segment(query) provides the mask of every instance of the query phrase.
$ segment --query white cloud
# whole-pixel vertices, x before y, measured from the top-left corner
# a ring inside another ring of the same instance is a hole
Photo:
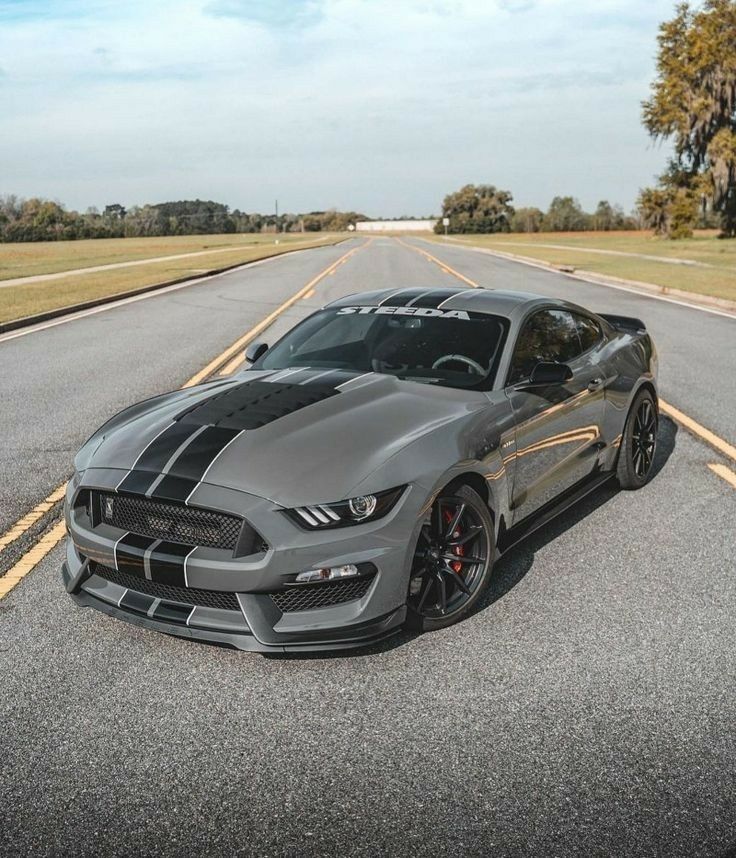
[[[512,190],[518,203],[546,205],[554,193],[573,193],[590,207],[604,196],[631,206],[637,191],[664,163],[664,152],[651,148],[639,122],[639,107],[651,76],[657,23],[672,14],[671,3],[655,0],[644,7],[635,0],[600,0],[594,6],[578,0],[445,0],[306,0],[258,4],[231,0],[136,2],[70,8],[64,17],[14,15],[0,27],[0,109],[4,118],[0,148],[6,192],[51,195],[79,207],[118,200],[127,204],[196,196],[215,198],[248,210],[271,208],[275,196],[291,211],[338,206],[385,214],[436,212],[445,193],[467,181],[489,181]]]

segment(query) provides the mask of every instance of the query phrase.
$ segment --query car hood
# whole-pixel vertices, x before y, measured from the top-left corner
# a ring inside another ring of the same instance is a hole
[[[169,478],[162,486],[191,479],[251,493],[285,506],[331,502],[349,497],[352,489],[365,481],[392,456],[427,433],[449,430],[450,424],[461,424],[488,402],[484,394],[402,380],[387,375],[303,370],[271,373],[248,371],[233,378],[170,394],[133,407],[112,420],[87,442],[79,457],[79,467],[112,468],[133,472],[166,473]],[[201,442],[205,438],[215,439],[205,450]],[[196,432],[200,440],[188,441]],[[374,491],[390,487],[376,485]]]

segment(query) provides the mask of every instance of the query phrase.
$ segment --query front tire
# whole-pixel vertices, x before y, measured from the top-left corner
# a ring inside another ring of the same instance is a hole
[[[658,426],[658,413],[656,401],[648,388],[638,393],[630,409],[623,432],[616,473],[621,489],[634,490],[643,487],[651,477],[656,450]]]
[[[450,626],[467,615],[480,598],[490,579],[495,545],[493,521],[487,505],[475,491],[466,485],[440,493],[435,501],[419,534],[412,567],[407,598],[407,627],[417,631],[429,631]]]

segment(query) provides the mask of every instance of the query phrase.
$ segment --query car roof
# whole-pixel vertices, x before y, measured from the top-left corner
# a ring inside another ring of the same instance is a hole
[[[484,288],[442,287],[399,287],[358,293],[343,297],[326,305],[330,307],[361,306],[404,306],[440,308],[444,310],[464,310],[491,314],[512,319],[524,316],[532,309],[552,306],[574,311],[590,312],[574,304],[563,300],[528,292]]]

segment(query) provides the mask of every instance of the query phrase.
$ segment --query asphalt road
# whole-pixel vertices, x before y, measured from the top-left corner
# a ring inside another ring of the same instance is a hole
[[[259,657],[161,636],[74,606],[59,584],[59,547],[0,603],[0,855],[267,855],[736,856],[736,578],[733,571],[736,491],[707,468],[719,455],[664,419],[655,479],[639,493],[601,491],[504,557],[481,609],[459,626],[421,637],[400,636],[374,649],[333,657]],[[1,531],[68,475],[72,451],[108,415],[127,403],[180,383],[349,248],[345,245],[295,255],[1,344],[4,443],[0,456]],[[484,285],[566,296],[594,309],[642,316],[653,331],[660,350],[663,397],[735,444],[734,340],[736,321],[592,285],[467,251],[413,242]],[[276,324],[268,339],[328,299],[367,287],[456,284],[456,279],[414,251],[389,238],[377,238],[357,252]]]

